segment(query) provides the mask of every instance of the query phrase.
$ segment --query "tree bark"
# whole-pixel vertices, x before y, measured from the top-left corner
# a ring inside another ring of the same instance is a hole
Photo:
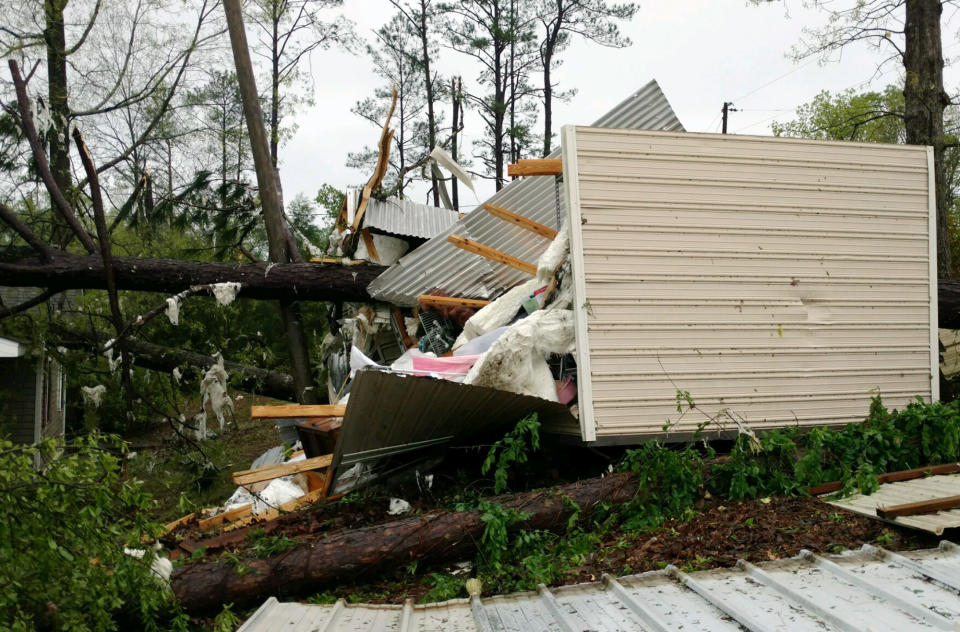
[[[175,594],[189,613],[216,611],[225,602],[241,607],[255,603],[270,595],[280,594],[291,596],[315,592],[322,587],[383,573],[416,560],[431,563],[453,560],[474,554],[485,527],[480,511],[454,512],[437,511],[424,515],[350,531],[297,547],[284,554],[266,559],[244,559],[241,564],[250,571],[238,576],[235,565],[224,562],[212,562],[183,566],[175,570],[171,584]],[[637,492],[637,484],[630,474],[613,474],[542,491],[498,499],[502,506],[529,514],[529,518],[513,529],[564,529],[570,513],[564,498],[569,498],[588,514],[597,503],[628,502]]]
[[[237,74],[237,79],[247,125],[262,204],[265,229],[267,233],[271,261],[278,264],[301,260],[287,225],[280,193],[278,174],[266,133],[244,27],[240,0],[224,0],[224,6]],[[297,385],[298,399],[301,403],[312,403],[316,401],[316,391],[313,381],[306,338],[304,334],[296,302],[285,300],[280,303],[280,310],[286,329],[292,370]],[[279,115],[275,106],[273,116]],[[276,66],[273,75],[278,79]]]
[[[429,37],[427,15],[429,0],[420,0],[419,33],[421,39],[425,82],[425,90],[427,103],[429,152],[436,146],[436,122],[434,106],[434,97],[433,86],[430,68],[429,49]],[[431,174],[433,206],[440,207],[439,190],[439,184],[435,175]]]
[[[69,157],[69,137],[68,133],[69,117],[67,63],[66,50],[64,12],[68,0],[44,0],[45,19],[44,40],[47,55],[48,101],[52,130],[40,130],[47,133],[51,174],[56,185],[65,196],[70,196],[72,181]],[[60,248],[64,248],[72,241],[73,233],[63,221],[55,217],[52,241]]]
[[[938,274],[941,279],[951,278],[953,274],[950,245],[947,200],[947,185],[944,166],[944,140],[943,113],[950,100],[943,87],[943,63],[940,18],[942,11],[941,0],[907,0],[904,29],[905,39],[904,65],[905,69],[904,95],[905,101],[904,117],[907,144],[929,145],[933,147],[937,214],[937,264]]]
[[[374,265],[336,266],[307,263],[220,263],[185,261],[172,259],[151,259],[117,256],[113,260],[117,289],[175,294],[195,285],[205,285],[226,282],[237,282],[242,284],[239,297],[272,300],[364,301],[371,299],[365,287],[387,268]],[[106,274],[100,257],[53,252],[50,261],[45,262],[39,257],[0,262],[0,276],[5,286],[24,287],[45,287],[51,289],[106,289]]]

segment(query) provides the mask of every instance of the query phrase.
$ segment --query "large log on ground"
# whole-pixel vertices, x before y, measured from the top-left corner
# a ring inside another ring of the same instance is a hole
[[[365,287],[387,268],[376,265],[343,266],[308,263],[225,263],[127,257],[113,257],[117,289],[175,294],[192,286],[236,281],[242,284],[239,297],[263,299],[346,301],[364,301],[370,299]],[[54,289],[106,289],[106,277],[100,257],[57,253],[47,263],[38,258],[31,258],[0,262],[0,278],[4,286],[39,287]]]
[[[232,603],[239,607],[255,604],[271,595],[292,596],[306,594],[339,582],[354,581],[393,570],[414,560],[431,563],[455,560],[474,553],[485,527],[480,511],[453,512],[437,511],[428,514],[345,532],[297,547],[281,555],[266,559],[245,559],[241,562],[244,572],[238,573],[236,564],[225,562],[200,563],[177,568],[172,578],[172,590],[188,612],[197,613],[218,610],[223,603]],[[571,511],[563,499],[570,498],[586,514],[599,502],[615,503],[629,501],[637,493],[637,485],[630,474],[614,474],[546,490],[493,499],[504,506],[529,514],[529,518],[515,527],[525,529],[562,529]]]

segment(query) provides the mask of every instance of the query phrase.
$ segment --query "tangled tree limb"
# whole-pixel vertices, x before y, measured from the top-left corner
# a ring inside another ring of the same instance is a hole
[[[266,559],[244,559],[242,564],[246,571],[239,575],[237,565],[224,562],[212,562],[184,566],[177,569],[172,579],[173,592],[189,612],[204,612],[218,609],[224,602],[241,606],[255,603],[271,595],[295,595],[310,592],[332,584],[385,572],[416,560],[432,563],[452,560],[474,552],[485,527],[480,511],[453,512],[437,511],[428,514],[345,532],[295,548],[281,555]],[[505,507],[526,513],[530,517],[518,526],[524,529],[562,529],[573,507],[564,498],[574,501],[586,514],[599,502],[615,503],[629,501],[638,492],[636,483],[630,474],[614,474],[601,478],[593,478],[556,488],[496,499]]]

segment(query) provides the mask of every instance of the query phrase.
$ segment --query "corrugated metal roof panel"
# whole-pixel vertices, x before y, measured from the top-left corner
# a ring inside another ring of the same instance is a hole
[[[576,314],[581,419],[584,439],[609,439],[661,435],[666,420],[677,418],[674,395],[679,388],[690,393],[701,410],[735,410],[752,428],[835,425],[861,421],[876,390],[896,408],[932,395],[931,312],[936,280],[931,275],[931,218],[928,158],[925,147],[579,127],[564,129],[565,185],[576,192],[571,238]],[[686,416],[670,429],[674,433],[693,433],[701,420]]]
[[[483,386],[461,384],[441,379],[373,370],[358,371],[351,385],[350,396],[333,462],[335,490],[339,478],[348,467],[356,463],[376,461],[382,457],[463,440],[479,433],[496,430],[499,424],[505,429],[532,413],[537,413],[542,423],[574,423],[567,406],[535,397],[506,392]]]
[[[454,225],[407,255],[369,285],[368,290],[374,298],[401,305],[414,306],[418,296],[434,289],[442,290],[450,295],[491,300],[506,290],[528,279],[525,273],[506,266],[493,263],[479,256],[462,250],[447,242],[447,236],[455,233],[533,264],[550,243],[545,239],[490,215],[479,207]],[[651,81],[599,119],[595,125],[641,129],[679,131],[683,128],[656,81]],[[547,177],[534,177],[512,181],[487,201],[551,227],[557,227],[556,191],[554,180]],[[566,213],[563,187],[560,187],[560,217]],[[559,149],[550,156],[560,156]]]
[[[410,236],[429,239],[452,227],[458,220],[459,216],[456,212],[430,205],[420,204],[407,199],[392,197],[386,200],[370,199],[363,218],[363,226],[402,236]]]
[[[933,476],[906,481],[881,484],[876,492],[870,495],[856,494],[846,498],[828,502],[832,505],[876,519],[876,508],[960,495],[960,474]],[[923,530],[939,535],[946,529],[960,526],[960,508],[931,514],[898,517],[891,520],[896,524]]]
[[[280,629],[298,632],[313,630],[356,632],[387,630],[418,632],[445,630],[523,632],[530,630],[570,631],[679,630],[719,631],[760,630],[918,630],[956,629],[960,621],[960,556],[955,545],[946,542],[938,549],[897,554],[867,545],[860,551],[824,558],[804,552],[800,557],[753,566],[745,563],[735,568],[686,573],[671,569],[591,583],[483,598],[459,599],[427,605],[348,605],[342,600],[330,607],[278,602],[273,596],[237,632],[269,632]]]

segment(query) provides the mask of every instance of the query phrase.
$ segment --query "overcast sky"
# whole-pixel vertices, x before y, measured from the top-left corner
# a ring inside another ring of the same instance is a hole
[[[622,27],[634,44],[627,49],[610,49],[578,40],[563,54],[563,63],[555,75],[561,89],[577,88],[578,93],[570,102],[554,104],[555,134],[563,124],[588,124],[651,79],[656,79],[688,132],[719,132],[721,103],[731,100],[740,111],[730,114],[729,133],[770,135],[770,122],[790,120],[796,107],[811,100],[819,91],[876,88],[898,81],[903,67],[891,63],[878,78],[875,69],[882,55],[867,45],[851,48],[822,65],[817,60],[793,61],[787,54],[803,37],[803,28],[825,24],[825,13],[802,8],[799,1],[775,2],[765,6],[748,6],[744,0],[645,0],[634,19]],[[343,166],[348,152],[376,143],[379,130],[350,112],[350,108],[380,85],[366,56],[323,50],[314,55],[311,69],[315,82],[315,104],[297,115],[298,132],[281,149],[281,172],[286,199],[303,192],[312,198],[323,182],[341,188],[363,183],[370,175]],[[367,37],[390,17],[392,8],[387,0],[346,0],[342,12],[356,23],[359,35]],[[957,35],[960,19],[955,10],[946,9],[943,21],[944,54],[947,59],[946,87],[952,94],[960,85],[960,76],[951,61],[960,54]],[[442,48],[436,61],[441,74],[463,74],[465,84],[475,82],[478,69],[463,56]],[[466,127],[476,131],[480,122],[468,117]],[[491,183],[480,186],[481,196],[494,190]],[[853,0],[838,0],[837,5],[852,4]]]

